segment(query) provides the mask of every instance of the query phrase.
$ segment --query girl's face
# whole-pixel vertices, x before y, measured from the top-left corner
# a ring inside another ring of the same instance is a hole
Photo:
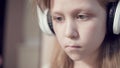
[[[104,39],[106,32],[106,12],[104,8],[99,4],[97,0],[52,0],[51,10],[51,14],[53,23],[53,27],[57,38],[59,43],[68,56],[73,60],[79,60],[84,59],[91,56],[95,55],[97,53],[100,46]]]

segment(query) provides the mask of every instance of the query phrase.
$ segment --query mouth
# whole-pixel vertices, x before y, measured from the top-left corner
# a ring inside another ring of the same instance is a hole
[[[81,46],[77,45],[67,45],[65,48],[72,50],[83,48]]]

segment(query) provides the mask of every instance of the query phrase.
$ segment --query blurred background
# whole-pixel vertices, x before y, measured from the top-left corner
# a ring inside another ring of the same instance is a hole
[[[0,66],[1,66],[0,68],[42,68],[50,63],[49,60],[51,59],[49,58],[51,54],[52,47],[54,44],[55,40],[54,36],[48,36],[42,33],[39,28],[37,15],[36,12],[36,8],[35,4],[33,0],[0,0]]]

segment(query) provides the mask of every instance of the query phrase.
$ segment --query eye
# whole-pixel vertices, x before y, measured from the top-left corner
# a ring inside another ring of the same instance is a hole
[[[56,17],[55,20],[60,21],[62,21],[62,17]]]
[[[82,20],[86,20],[90,17],[88,15],[84,14],[80,14],[79,16],[78,14],[76,18]]]
[[[57,16],[53,17],[53,21],[60,22],[62,22],[64,20],[63,17],[58,17],[60,16],[56,17]]]

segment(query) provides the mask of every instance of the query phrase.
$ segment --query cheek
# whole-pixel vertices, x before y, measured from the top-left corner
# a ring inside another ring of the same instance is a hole
[[[87,44],[91,44],[94,45],[92,44],[96,45],[100,45],[104,38],[106,30],[105,25],[105,23],[97,22],[89,22],[89,24],[84,25],[86,26],[81,26],[81,29],[79,31],[81,41]]]
[[[62,44],[63,46],[63,42],[64,32],[64,26],[56,25],[58,24],[52,24],[55,26],[53,28],[55,32],[56,36],[57,39],[60,45],[63,47]]]

